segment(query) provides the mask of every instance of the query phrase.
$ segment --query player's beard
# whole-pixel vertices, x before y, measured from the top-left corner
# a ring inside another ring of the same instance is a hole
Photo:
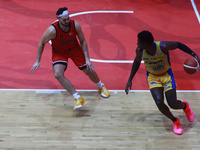
[[[70,25],[70,23],[66,24],[60,23],[65,27],[69,27]]]

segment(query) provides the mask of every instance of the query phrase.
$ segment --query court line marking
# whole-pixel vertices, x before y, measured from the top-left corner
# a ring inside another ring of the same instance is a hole
[[[100,10],[96,11],[89,11],[81,12],[73,14],[68,15],[71,17],[81,15],[87,14],[100,13],[134,13],[134,11],[107,11]],[[135,61],[131,60],[106,60],[94,59],[90,58],[90,59],[92,62],[107,63],[132,63]],[[50,45],[52,44],[51,40],[50,42],[49,40]],[[142,63],[144,63],[143,60]]]
[[[107,60],[93,59],[89,59],[93,62],[97,62],[104,63],[131,63],[131,64],[135,61],[131,60]],[[141,62],[142,63],[144,63],[143,59]]]
[[[81,12],[73,14],[68,15],[71,17],[79,15],[87,14],[96,13],[134,13],[134,11],[106,11],[101,10],[97,11],[89,11]]]
[[[0,91],[20,91],[24,92],[22,91],[29,92],[36,92],[36,94],[54,94],[64,92],[68,92],[64,89],[0,89]],[[199,93],[200,91],[200,90],[175,90],[178,92],[182,92],[186,93],[190,92],[195,93]],[[76,91],[81,92],[81,91],[85,92],[98,92],[98,90],[90,90],[84,89],[80,89]],[[150,90],[130,90],[129,93],[138,92],[150,92]],[[119,92],[124,92],[125,94],[125,90],[109,90],[107,91],[116,93]]]
[[[192,3],[193,8],[198,20],[198,21],[200,25],[200,16],[198,10],[194,1],[195,0],[191,0],[191,5]]]

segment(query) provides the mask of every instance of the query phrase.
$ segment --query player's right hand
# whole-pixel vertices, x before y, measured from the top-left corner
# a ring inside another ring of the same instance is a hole
[[[34,72],[34,70],[39,68],[40,64],[39,62],[35,62],[30,71],[30,72]]]

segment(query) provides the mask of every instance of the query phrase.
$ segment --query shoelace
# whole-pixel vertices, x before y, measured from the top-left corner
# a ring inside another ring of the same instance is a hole
[[[81,98],[81,100],[77,99],[76,100],[76,104],[80,102],[81,104],[82,100]]]
[[[104,86],[102,87],[103,91],[105,91],[105,87]]]
[[[99,88],[101,92],[105,91],[105,87],[103,86],[100,88]]]
[[[179,129],[181,125],[179,124],[181,123],[177,121],[175,124],[176,129]]]

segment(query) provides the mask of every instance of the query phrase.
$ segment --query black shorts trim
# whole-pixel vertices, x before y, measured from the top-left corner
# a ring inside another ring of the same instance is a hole
[[[86,64],[82,66],[77,67],[81,70],[83,70],[87,68],[87,65]]]
[[[66,71],[67,67],[67,62],[63,61],[55,61],[57,62],[52,62],[52,67],[53,67],[57,64],[62,64],[66,66],[65,69]]]

